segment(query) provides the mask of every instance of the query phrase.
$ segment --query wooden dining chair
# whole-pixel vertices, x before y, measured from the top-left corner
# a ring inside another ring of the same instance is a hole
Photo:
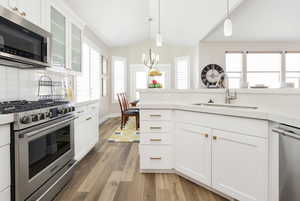
[[[135,107],[133,107],[131,103],[130,104],[126,95],[126,93],[121,93],[121,95],[124,101],[126,108],[126,110],[135,110],[139,111],[139,108]]]
[[[139,125],[139,111],[135,110],[130,110],[126,109],[127,107],[122,94],[117,94],[118,99],[121,111],[121,129],[122,131],[125,126],[129,118],[129,117],[134,116],[136,119],[136,128],[138,131]]]

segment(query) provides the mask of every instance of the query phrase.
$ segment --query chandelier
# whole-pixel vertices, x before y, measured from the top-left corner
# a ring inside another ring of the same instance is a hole
[[[154,53],[153,52],[151,48],[149,48],[149,52],[147,56],[144,52],[142,55],[142,60],[144,65],[151,70],[154,66],[158,64],[159,60],[159,55]],[[147,20],[149,23],[149,38],[151,42],[151,23],[153,19],[150,16]]]

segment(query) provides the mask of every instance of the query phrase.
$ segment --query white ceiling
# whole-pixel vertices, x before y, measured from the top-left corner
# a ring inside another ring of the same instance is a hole
[[[300,14],[299,8],[300,8],[300,0],[247,0],[237,9],[232,13],[233,29],[233,36],[228,38],[224,37],[223,32],[223,26],[222,24],[213,32],[204,40],[206,41],[300,41],[300,28],[299,24]]]
[[[158,0],[72,0],[65,0],[70,6],[102,39],[108,46],[124,46],[139,42],[149,38],[148,26],[145,19],[149,16],[154,18],[151,37],[154,38],[157,30],[157,12]],[[224,17],[226,13],[226,0],[161,0],[161,21],[163,38],[166,43],[194,46],[214,28]],[[231,8],[234,8],[244,0],[231,0]]]

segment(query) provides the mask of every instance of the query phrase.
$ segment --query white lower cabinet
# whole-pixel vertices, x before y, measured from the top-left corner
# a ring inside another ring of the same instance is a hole
[[[77,115],[78,113],[78,119],[75,120],[75,134],[74,138],[75,144],[75,160],[81,160],[99,141],[99,137],[98,116],[98,109],[97,105],[88,105],[90,106],[86,106],[78,108]]]
[[[194,179],[207,185],[211,185],[211,129],[193,125],[189,124],[178,124],[176,128],[175,145],[175,169],[189,177]]]
[[[11,199],[11,195],[9,186],[6,190],[5,188],[1,193],[0,191],[0,201],[10,201]]]
[[[142,124],[141,132],[140,161],[141,170],[145,169],[155,172],[160,169],[175,169],[178,173],[186,176],[194,181],[204,184],[221,193],[239,201],[273,201],[268,199],[268,177],[269,167],[268,162],[269,158],[268,153],[268,122],[263,120],[258,120],[218,115],[214,119],[212,114],[201,113],[182,111],[175,112],[174,118],[169,120],[163,119],[149,119],[151,115],[146,115],[147,118],[141,118]],[[160,115],[161,110],[152,110],[143,113],[146,114],[151,114]],[[159,131],[151,131],[150,127],[162,127]],[[172,141],[166,141],[169,137]]]
[[[9,145],[5,145],[7,146],[0,147],[0,157],[1,161],[0,166],[0,191],[2,191],[10,186],[11,182],[10,165],[10,147]],[[2,201],[1,198],[0,201]]]
[[[268,199],[267,194],[268,188],[268,143],[267,139],[248,136],[217,130],[213,130],[212,151],[212,187],[236,199],[243,201],[265,201]]]

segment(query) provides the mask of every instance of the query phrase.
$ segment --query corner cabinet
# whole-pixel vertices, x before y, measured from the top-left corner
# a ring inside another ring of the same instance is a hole
[[[268,137],[269,125],[268,121],[246,118],[204,113],[175,110],[145,110],[141,109],[141,140],[140,151],[141,171],[147,168],[147,172],[158,172],[158,170],[170,170],[186,177],[199,184],[202,184],[223,195],[241,201],[268,201],[268,183],[269,167],[268,162],[269,158],[268,153]],[[150,128],[156,128],[155,132]]]

